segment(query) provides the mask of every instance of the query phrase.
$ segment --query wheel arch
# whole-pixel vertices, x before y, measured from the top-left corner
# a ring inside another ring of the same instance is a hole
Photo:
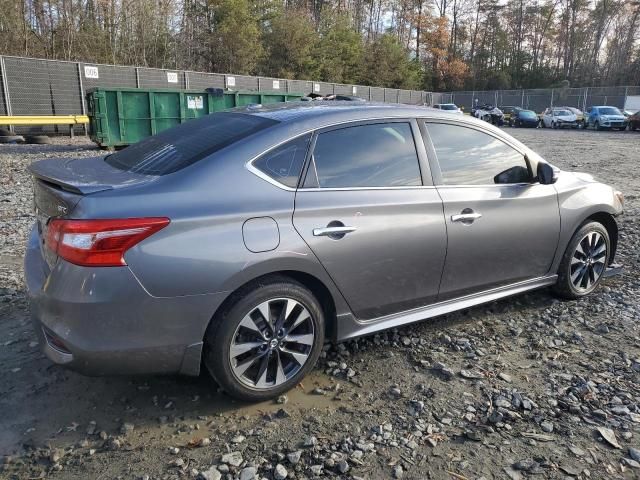
[[[613,215],[604,211],[600,211],[591,215],[584,220],[579,227],[590,221],[595,221],[602,224],[606,229],[610,239],[611,247],[611,253],[609,259],[609,264],[613,263],[617,249],[619,229],[618,225]]]
[[[571,192],[566,196],[560,195],[561,227],[558,245],[549,273],[557,273],[561,260],[571,239],[575,234],[586,222],[593,221],[597,221],[603,225],[609,235],[611,243],[611,248],[610,263],[614,259],[618,243],[618,227],[615,217],[621,213],[611,204],[607,202],[595,204],[585,208],[581,208],[582,200],[579,195],[572,195],[577,192]],[[592,194],[597,195],[601,193],[597,191]]]
[[[309,290],[318,300],[322,308],[325,319],[325,337],[331,339],[335,339],[337,329],[336,325],[337,317],[336,311],[340,308],[342,298],[336,298],[336,293],[331,291],[331,287],[327,286],[325,282],[312,273],[297,269],[285,269],[281,270],[275,270],[260,274],[250,279],[230,290],[225,298],[215,310],[212,314],[208,324],[203,332],[203,339],[209,326],[212,322],[216,321],[218,316],[236,302],[237,302],[243,290],[249,289],[253,286],[274,278],[288,279],[300,284]]]

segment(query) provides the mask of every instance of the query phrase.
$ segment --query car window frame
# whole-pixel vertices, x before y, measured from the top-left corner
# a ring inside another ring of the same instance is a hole
[[[269,147],[253,157],[245,163],[245,167],[253,174],[260,178],[277,187],[287,191],[295,192],[298,188],[305,173],[306,166],[311,149],[312,143],[314,141],[313,130],[307,130],[285,139]],[[307,145],[307,149],[301,170],[295,187],[290,187],[273,178],[255,166],[253,163],[262,158],[276,149],[286,144],[309,134],[313,135],[312,136]]]
[[[423,118],[418,120],[418,124],[422,132],[434,184],[438,188],[450,188],[495,187],[499,188],[519,186],[527,186],[539,184],[538,176],[533,171],[528,154],[516,145],[499,135],[489,130],[484,129],[476,125],[453,121],[446,119]],[[529,172],[530,182],[525,182],[494,184],[474,184],[454,185],[444,183],[440,166],[437,154],[427,128],[427,124],[444,124],[467,128],[486,134],[502,142],[516,151],[523,156],[526,165]]]
[[[301,178],[303,177],[305,166],[307,162],[313,139],[313,131],[307,131],[307,132],[295,135],[269,148],[253,158],[247,163],[247,167],[251,172],[269,182],[279,187],[287,190],[294,191],[298,188],[301,183]],[[287,144],[295,141],[305,136],[309,136],[304,156],[296,184],[293,188],[277,180],[256,166],[255,163],[266,156],[270,154],[279,148]]]
[[[306,192],[311,191],[346,191],[369,190],[401,190],[412,189],[435,188],[427,153],[420,128],[415,118],[407,117],[394,117],[390,118],[382,118],[357,121],[348,121],[323,127],[315,130],[312,137],[298,185],[298,190]],[[408,123],[410,126],[415,147],[421,181],[421,185],[389,186],[332,187],[327,188],[319,187],[303,187],[307,176],[312,168],[313,156],[318,136],[326,132],[365,125],[385,124],[387,123]]]

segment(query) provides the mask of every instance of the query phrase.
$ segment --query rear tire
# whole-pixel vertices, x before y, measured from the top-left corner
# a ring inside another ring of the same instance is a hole
[[[611,246],[610,237],[605,227],[599,222],[592,221],[584,224],[575,232],[568,245],[559,266],[557,283],[553,288],[555,293],[562,298],[571,299],[576,299],[587,295],[595,290],[601,281],[609,261]]]
[[[226,307],[214,317],[206,332],[204,362],[211,375],[228,394],[243,401],[256,402],[275,398],[296,386],[316,364],[324,343],[324,315],[320,304],[313,294],[301,284],[287,277],[275,276],[248,285],[235,293]],[[265,315],[271,317],[265,322]]]

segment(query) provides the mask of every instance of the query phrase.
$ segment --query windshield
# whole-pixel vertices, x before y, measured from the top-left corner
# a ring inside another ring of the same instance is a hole
[[[105,158],[106,163],[118,169],[148,175],[165,175],[175,172],[192,164],[225,147],[278,122],[274,120],[258,116],[238,113],[215,113],[196,120],[192,120],[145,139]]]
[[[569,116],[573,114],[570,111],[566,110],[555,110],[554,113],[554,115],[559,116]]]
[[[519,114],[520,117],[528,119],[537,118],[537,116],[535,113],[535,112],[528,110],[523,110],[525,111],[520,111]]]
[[[601,107],[600,109],[599,107],[600,114],[605,115],[622,115],[621,111],[615,107]]]
[[[457,110],[458,107],[454,104],[443,104],[439,107],[443,110]]]

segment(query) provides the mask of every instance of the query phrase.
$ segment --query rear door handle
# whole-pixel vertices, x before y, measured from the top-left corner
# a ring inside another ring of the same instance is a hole
[[[478,219],[482,217],[482,214],[473,211],[469,209],[465,209],[459,214],[451,216],[451,221],[454,222],[471,223]]]
[[[357,227],[345,226],[336,226],[332,227],[328,227],[318,228],[313,229],[313,236],[339,236],[341,237],[348,233],[356,231]]]

